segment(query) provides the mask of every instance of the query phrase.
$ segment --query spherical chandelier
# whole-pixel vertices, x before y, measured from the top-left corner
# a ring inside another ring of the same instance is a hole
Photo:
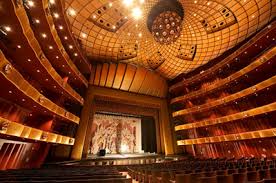
[[[182,28],[182,19],[176,12],[170,11],[165,11],[158,15],[154,20],[152,26],[152,34],[155,40],[158,42],[162,44],[169,44],[175,41],[180,36]]]

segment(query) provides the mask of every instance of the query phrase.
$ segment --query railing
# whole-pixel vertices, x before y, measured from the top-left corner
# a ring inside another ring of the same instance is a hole
[[[27,81],[24,78],[16,69],[12,67],[11,63],[5,58],[4,54],[0,51],[0,70],[1,68],[0,74],[2,75],[19,90],[22,92],[36,104],[34,105],[38,105],[42,107],[56,115],[62,119],[69,121],[71,121],[77,124],[78,124],[80,119],[78,117],[67,111],[63,108],[57,105],[50,100],[44,96]]]
[[[177,145],[191,145],[198,144],[215,143],[222,142],[235,141],[253,139],[266,138],[271,137],[275,137],[276,135],[276,128],[272,128],[270,129],[262,130],[247,132],[234,134],[230,134],[226,135],[209,137],[193,139],[181,140],[177,141]]]
[[[0,118],[0,134],[15,137],[21,138],[21,141],[32,140],[36,141],[52,143],[68,145],[74,145],[74,143],[75,139],[70,137],[57,134],[49,132],[34,128],[18,123],[10,121],[1,117]]]

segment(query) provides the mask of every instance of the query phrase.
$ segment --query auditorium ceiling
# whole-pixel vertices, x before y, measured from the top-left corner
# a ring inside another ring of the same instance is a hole
[[[65,7],[74,35],[81,43],[87,55],[93,62],[97,61],[106,62],[123,62],[143,66],[149,69],[156,71],[165,77],[171,79],[182,73],[187,73],[219,56],[262,28],[267,25],[275,17],[276,11],[276,2],[273,0],[222,0],[224,1],[206,0],[126,0],[65,0]]]

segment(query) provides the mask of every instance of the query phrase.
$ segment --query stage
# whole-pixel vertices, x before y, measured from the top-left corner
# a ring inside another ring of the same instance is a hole
[[[155,153],[124,153],[120,154],[107,154],[104,156],[92,155],[88,155],[87,160],[97,160],[101,159],[106,160],[123,159],[127,159],[144,158],[152,158],[161,157],[161,156]]]

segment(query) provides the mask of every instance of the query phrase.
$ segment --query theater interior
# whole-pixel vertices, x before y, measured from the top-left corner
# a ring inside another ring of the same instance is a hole
[[[6,183],[10,182],[113,183],[276,183],[276,20],[276,0],[270,0],[21,0],[0,0],[0,182]]]

